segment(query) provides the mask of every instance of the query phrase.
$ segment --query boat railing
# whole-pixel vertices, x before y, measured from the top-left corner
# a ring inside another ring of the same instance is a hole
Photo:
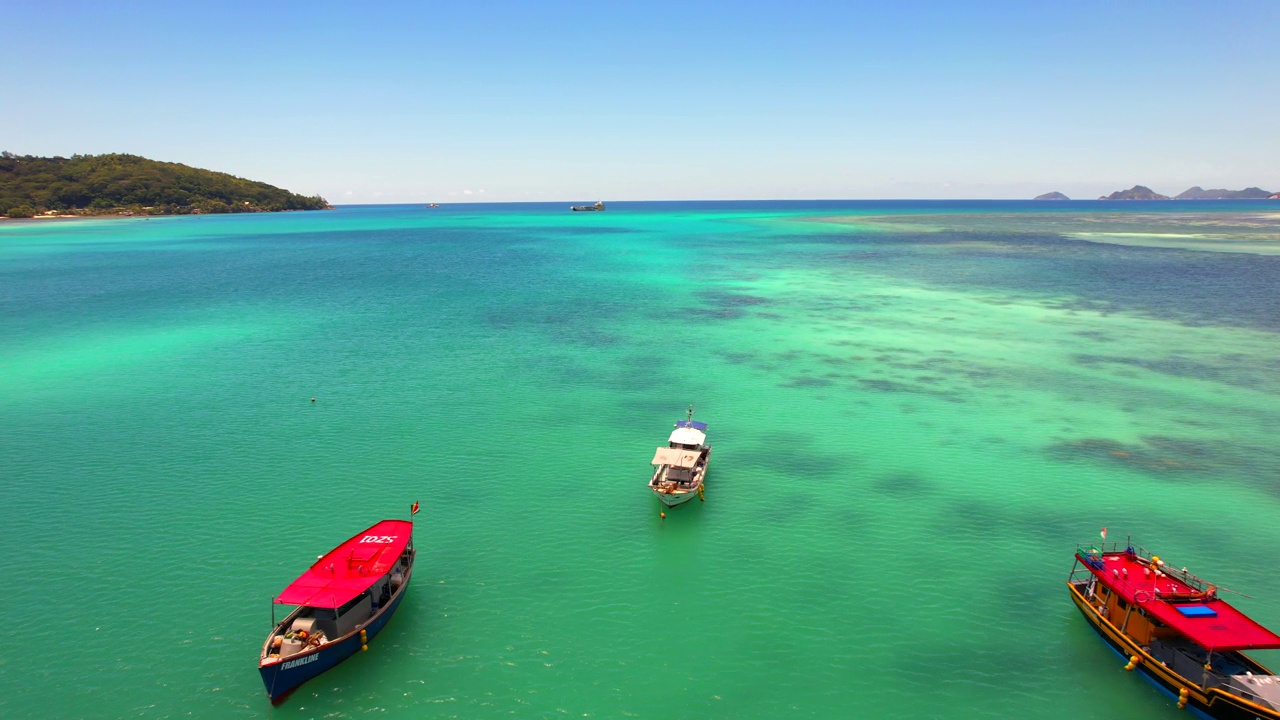
[[[1105,569],[1103,557],[1109,554],[1132,554],[1141,564],[1182,582],[1197,593],[1205,593],[1214,586],[1210,583],[1188,572],[1185,568],[1177,569],[1161,562],[1157,563],[1158,558],[1141,547],[1136,547],[1123,543],[1112,543],[1077,544],[1076,554],[1088,564],[1099,570]],[[1128,592],[1131,597],[1139,598],[1139,593],[1150,594],[1151,590],[1134,586],[1123,576],[1113,576],[1110,580],[1110,584],[1119,586]],[[1077,570],[1088,570],[1078,566],[1072,571],[1071,580],[1075,579]]]

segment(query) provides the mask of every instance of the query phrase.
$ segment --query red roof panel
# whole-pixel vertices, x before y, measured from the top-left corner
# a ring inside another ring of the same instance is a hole
[[[1175,601],[1171,597],[1192,595],[1197,589],[1168,574],[1155,572],[1135,555],[1108,552],[1103,555],[1102,568],[1096,566],[1096,556],[1076,556],[1104,584],[1128,602],[1136,604],[1157,620],[1181,633],[1201,647],[1217,652],[1254,649],[1280,649],[1280,637],[1215,595],[1185,602]],[[1214,615],[1203,614],[1189,618],[1177,609],[1191,604],[1208,608]]]
[[[337,608],[358,596],[390,571],[412,539],[412,522],[403,520],[384,520],[349,539],[322,557],[283,591],[274,601],[278,604],[301,605],[325,608]]]

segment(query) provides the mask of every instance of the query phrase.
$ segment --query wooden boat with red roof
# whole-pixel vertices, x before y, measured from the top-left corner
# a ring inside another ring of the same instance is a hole
[[[416,553],[412,540],[413,522],[405,520],[383,520],[349,539],[320,558],[274,600],[274,604],[298,606],[274,627],[262,647],[259,669],[268,695],[275,704],[307,680],[317,676],[359,651],[368,649],[368,642],[380,632],[395,612],[409,585]]]
[[[1159,688],[1173,697],[1179,708],[1190,707],[1197,714],[1218,720],[1255,719],[1280,720],[1280,678],[1242,651],[1280,649],[1279,637],[1218,596],[1221,589],[1185,571],[1170,567],[1160,558],[1130,544],[1104,543],[1099,546],[1078,546],[1068,585],[1073,603],[1103,640],[1127,662],[1123,669],[1140,671]]]

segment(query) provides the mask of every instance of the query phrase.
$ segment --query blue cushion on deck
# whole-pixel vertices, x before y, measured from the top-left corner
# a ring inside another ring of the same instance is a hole
[[[1217,617],[1216,611],[1204,605],[1184,605],[1182,606],[1177,606],[1177,610],[1183,615],[1190,618],[1207,617]]]

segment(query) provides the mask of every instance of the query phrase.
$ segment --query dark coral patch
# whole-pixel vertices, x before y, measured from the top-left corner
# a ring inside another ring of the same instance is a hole
[[[684,310],[684,314],[722,320],[739,319],[748,315],[744,310],[731,308],[725,309],[715,309],[692,308]]]
[[[871,379],[864,378],[858,381],[860,386],[865,390],[886,393],[902,393],[932,396],[950,402],[960,403],[965,401],[962,397],[954,393],[942,391],[936,389],[893,380]]]
[[[820,478],[830,478],[848,472],[851,462],[847,456],[827,454],[814,448],[811,439],[805,436],[784,433],[771,436],[768,441],[752,447],[741,449],[735,452],[735,460],[745,466],[752,466],[796,480],[810,480]]]
[[[917,498],[932,491],[934,486],[923,478],[917,475],[909,473],[897,473],[878,478],[871,483],[871,490],[887,496],[903,499]]]
[[[773,304],[772,300],[763,297],[719,291],[702,291],[694,294],[711,306],[722,308],[737,308]]]
[[[1103,438],[1088,438],[1079,440],[1056,443],[1049,448],[1049,454],[1059,460],[1072,461],[1104,461],[1124,465],[1147,472],[1163,474],[1194,472],[1204,469],[1204,454],[1199,447],[1193,454],[1188,454],[1169,438],[1163,438],[1163,443],[1128,444],[1115,440]]]
[[[780,385],[784,387],[824,387],[832,385],[833,381],[827,378],[805,376],[801,376],[790,380]]]

